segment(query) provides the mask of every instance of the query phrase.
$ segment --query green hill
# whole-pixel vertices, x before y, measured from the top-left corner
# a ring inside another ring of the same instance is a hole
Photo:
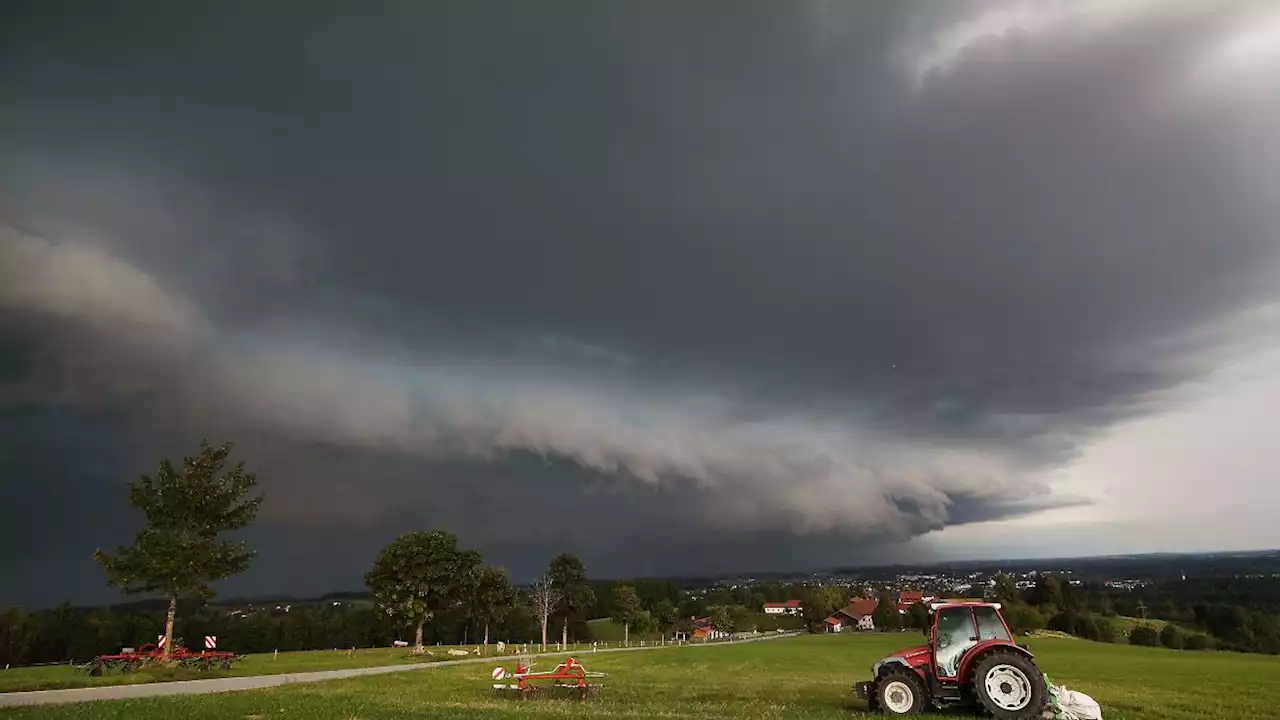
[[[838,720],[867,717],[851,692],[851,682],[867,677],[873,660],[918,640],[911,633],[813,635],[799,638],[577,656],[589,670],[607,672],[603,694],[585,705],[550,698],[524,702],[491,696],[490,664],[439,666],[435,669],[243,692],[0,711],[0,718],[40,719],[122,717],[138,720],[173,718],[329,717],[374,720],[397,718],[514,717],[687,717],[700,719],[828,718]],[[1280,702],[1280,657],[1213,652],[1192,652],[1094,643],[1077,639],[1033,638],[1030,643],[1041,666],[1055,682],[1085,692],[1101,702],[1106,720],[1194,720],[1274,717]],[[554,660],[540,659],[535,668],[549,667]]]

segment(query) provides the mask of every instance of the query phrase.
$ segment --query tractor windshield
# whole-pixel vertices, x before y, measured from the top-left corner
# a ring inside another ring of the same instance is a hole
[[[992,607],[975,607],[974,612],[978,626],[978,636],[981,641],[994,640],[1011,640],[1009,633],[998,612]]]

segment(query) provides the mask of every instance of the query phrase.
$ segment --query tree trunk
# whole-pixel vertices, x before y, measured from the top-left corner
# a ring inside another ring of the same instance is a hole
[[[484,638],[483,642],[484,648],[484,654],[487,655],[487,649],[489,642],[489,624],[490,623],[486,622],[484,628]]]
[[[545,652],[547,643],[548,618],[544,616],[541,623],[541,651]]]
[[[423,630],[424,620],[420,618],[417,622],[415,633],[415,642],[413,650],[413,654],[419,655],[424,653],[425,651],[423,644]]]
[[[562,629],[562,638],[561,649],[564,650],[567,646],[567,617],[566,617],[563,624]]]
[[[629,647],[629,623],[624,623],[624,645]]]
[[[169,660],[173,644],[173,636],[176,611],[176,597],[170,597],[166,620],[165,635],[164,645],[162,649],[162,662]]]

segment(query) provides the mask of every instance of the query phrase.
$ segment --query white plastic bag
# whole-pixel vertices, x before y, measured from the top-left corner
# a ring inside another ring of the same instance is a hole
[[[1044,717],[1048,720],[1102,720],[1101,708],[1097,702],[1090,697],[1080,692],[1071,690],[1064,686],[1053,684],[1046,673],[1044,679],[1049,695],[1046,711]]]
[[[1101,708],[1097,702],[1090,697],[1082,693],[1064,688],[1059,688],[1057,695],[1060,708],[1066,713],[1071,720],[1102,720]]]

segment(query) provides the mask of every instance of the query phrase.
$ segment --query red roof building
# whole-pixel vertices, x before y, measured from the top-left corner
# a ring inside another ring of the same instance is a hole
[[[800,614],[803,609],[802,601],[794,599],[779,603],[764,603],[763,610],[765,614],[789,614],[793,615]]]
[[[873,614],[878,604],[877,600],[865,598],[851,598],[849,606],[839,611],[856,620],[864,616],[869,616]]]

